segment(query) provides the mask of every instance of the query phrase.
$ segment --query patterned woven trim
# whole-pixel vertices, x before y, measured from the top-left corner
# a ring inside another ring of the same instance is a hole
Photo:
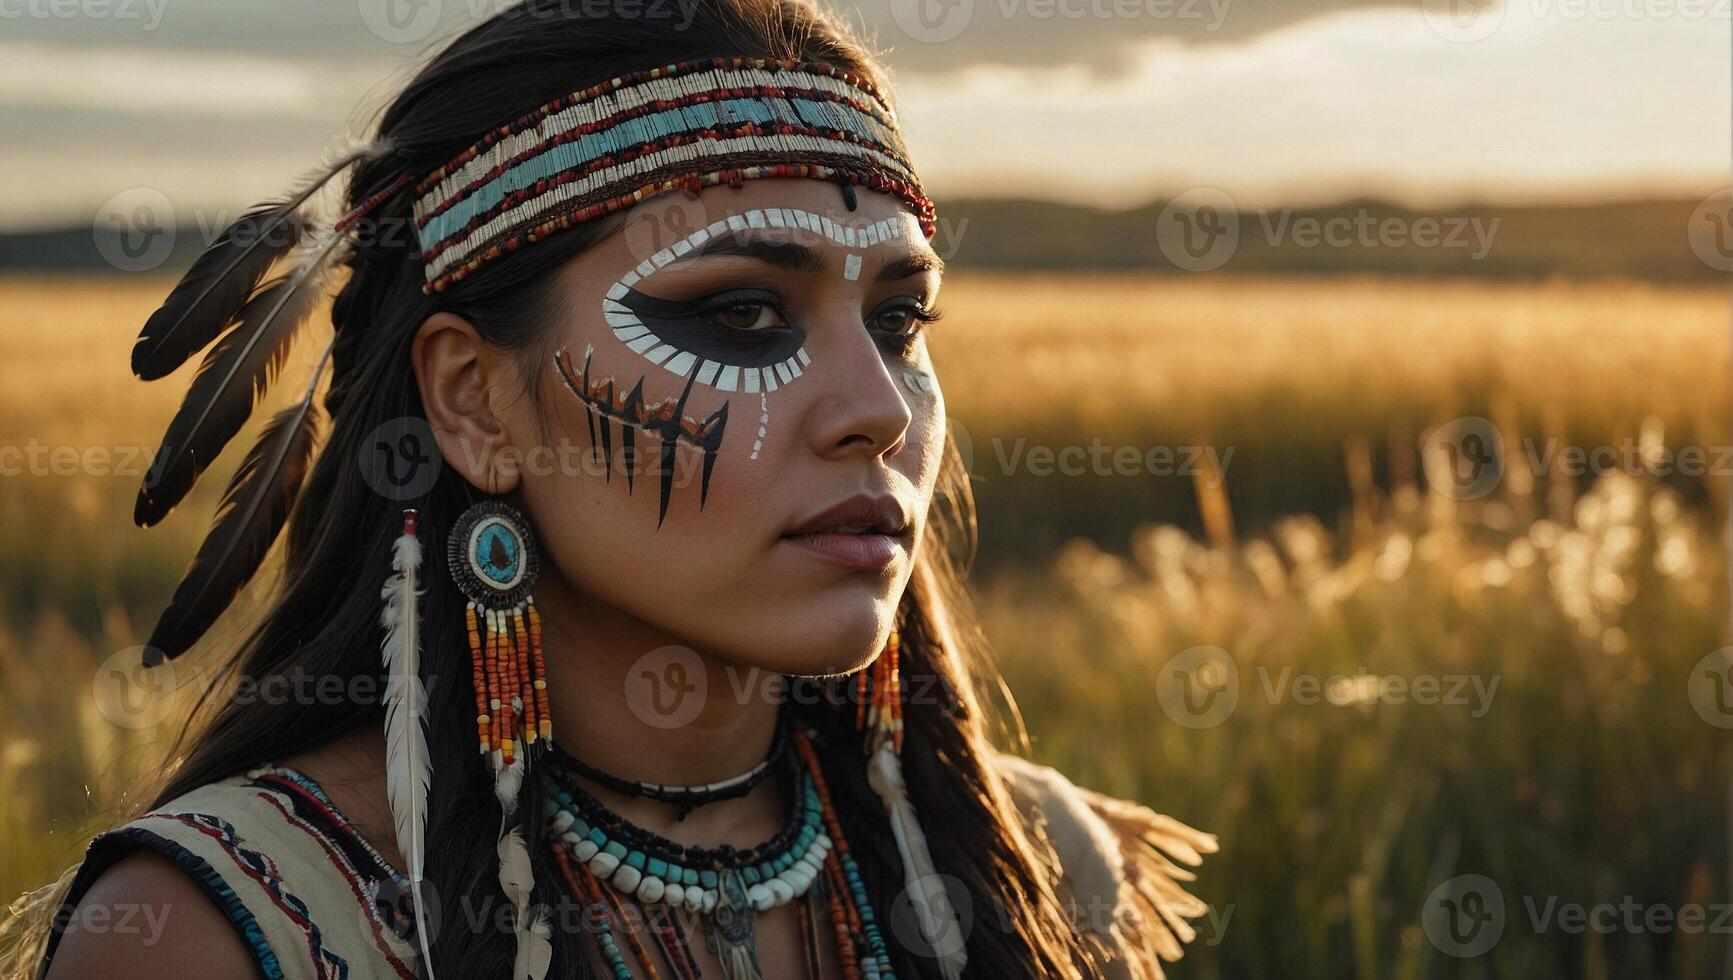
[[[427,280],[423,291],[437,293],[492,259],[550,234],[668,192],[767,177],[803,176],[859,185],[894,195],[909,205],[929,238],[937,231],[934,207],[919,185],[887,101],[864,79],[824,64],[770,59],[724,58],[673,64],[616,78],[554,101],[499,128],[421,181],[413,211]]]
[[[324,945],[323,936],[306,903],[286,888],[279,867],[270,856],[245,846],[233,825],[217,816],[197,813],[175,814],[148,813],[140,819],[163,819],[177,821],[215,840],[241,871],[257,883],[266,893],[281,914],[301,930],[306,941],[308,954],[317,976],[337,980],[349,977],[349,966],[344,958]]]
[[[99,877],[122,858],[141,848],[169,861],[196,883],[223,913],[253,958],[262,976],[268,980],[282,980],[284,972],[258,921],[221,874],[205,859],[177,842],[139,827],[123,827],[98,836],[89,845],[84,863],[80,868],[63,904],[56,914],[39,975],[45,974],[61,938],[66,933],[77,905]]]
[[[272,767],[249,772],[247,785],[261,791],[261,796],[292,825],[315,841],[326,854],[347,885],[357,904],[366,909],[374,943],[397,973],[406,980],[415,980],[414,968],[399,958],[384,938],[383,931],[388,930],[407,946],[416,944],[413,891],[407,878],[390,866],[381,854],[359,833],[313,779],[289,767]]]

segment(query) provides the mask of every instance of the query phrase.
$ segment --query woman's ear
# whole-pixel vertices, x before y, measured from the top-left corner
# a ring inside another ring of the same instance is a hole
[[[411,360],[418,381],[425,414],[445,462],[477,488],[488,493],[504,493],[516,488],[520,470],[509,461],[510,440],[507,430],[493,410],[500,390],[515,379],[505,377],[510,361],[488,347],[470,322],[450,312],[439,312],[422,323],[412,343]]]

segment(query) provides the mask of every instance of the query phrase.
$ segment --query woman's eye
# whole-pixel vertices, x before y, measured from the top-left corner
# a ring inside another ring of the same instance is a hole
[[[910,329],[911,325],[914,321],[913,311],[906,307],[883,311],[878,316],[878,326],[882,329],[894,333],[903,333]]]
[[[716,320],[731,328],[743,330],[761,330],[784,325],[776,309],[768,303],[758,302],[740,302],[713,309],[709,314]]]

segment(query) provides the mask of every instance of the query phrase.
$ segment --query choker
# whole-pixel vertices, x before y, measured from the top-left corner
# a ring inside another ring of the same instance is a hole
[[[558,746],[550,747],[548,759],[550,765],[593,781],[615,791],[634,798],[648,798],[673,805],[677,808],[676,819],[682,821],[694,810],[707,804],[742,797],[770,776],[789,751],[788,725],[785,719],[779,719],[772,745],[763,760],[744,773],[716,782],[698,785],[678,786],[629,779],[604,771],[571,755]]]
[[[636,975],[626,962],[628,952],[640,961],[642,975],[652,975],[648,950],[636,930],[623,927],[625,904],[638,904],[664,959],[681,979],[698,977],[678,912],[700,917],[708,949],[721,963],[724,980],[762,980],[755,944],[755,914],[805,899],[796,906],[807,941],[809,968],[818,961],[819,925],[828,914],[845,978],[894,978],[894,973],[857,865],[842,834],[812,740],[816,732],[794,728],[785,739],[793,749],[763,763],[766,773],[779,769],[788,775],[789,804],[783,827],[769,839],[747,848],[686,846],[629,822],[570,779],[570,771],[554,765],[543,769],[546,813],[555,860],[574,895],[603,909],[598,947],[608,971],[618,979]]]

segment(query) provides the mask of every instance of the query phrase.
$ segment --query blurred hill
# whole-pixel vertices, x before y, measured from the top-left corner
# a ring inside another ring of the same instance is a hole
[[[1655,281],[1712,281],[1722,276],[1693,253],[1686,229],[1699,200],[1639,200],[1572,206],[1497,207],[1477,204],[1421,211],[1367,198],[1321,207],[1237,212],[1196,212],[1211,227],[1231,231],[1231,247],[1209,256],[1210,271],[1237,273],[1381,274],[1522,279],[1619,277]],[[940,232],[933,242],[952,267],[978,269],[1182,272],[1183,246],[1172,234],[1182,228],[1164,200],[1117,212],[1039,200],[984,198],[940,200]],[[0,235],[0,271],[106,271],[117,267],[103,256],[135,255],[113,230],[84,226]],[[151,266],[167,272],[185,268],[214,230],[189,225],[175,229],[172,248]]]

